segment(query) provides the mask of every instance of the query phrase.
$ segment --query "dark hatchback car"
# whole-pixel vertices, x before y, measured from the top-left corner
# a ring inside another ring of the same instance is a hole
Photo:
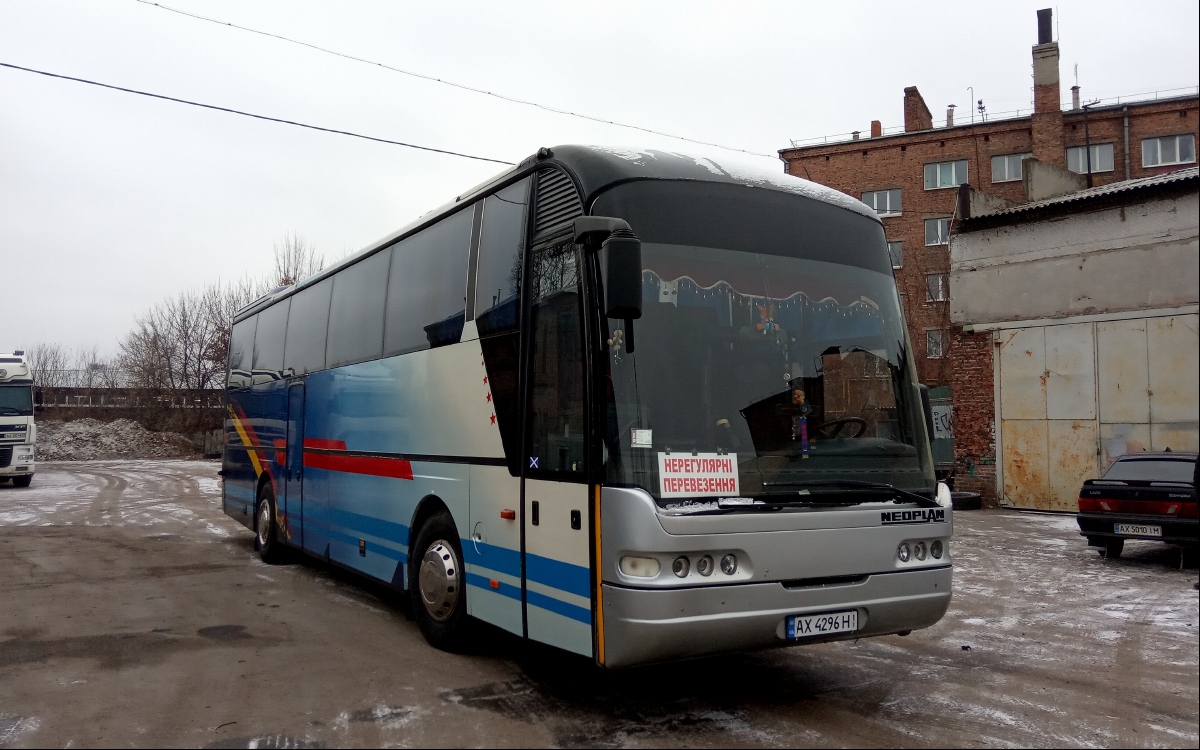
[[[1197,453],[1164,451],[1127,454],[1117,459],[1099,479],[1087,480],[1080,490],[1078,522],[1081,535],[1104,556],[1114,559],[1120,555],[1126,539],[1152,540],[1192,548],[1197,545],[1200,526],[1197,510],[1197,496],[1194,484]]]

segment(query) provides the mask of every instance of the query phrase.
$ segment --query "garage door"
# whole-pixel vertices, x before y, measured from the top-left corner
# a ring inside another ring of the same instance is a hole
[[[1018,507],[1048,510],[1074,510],[1082,481],[1096,476],[1120,454],[1142,450],[1197,450],[1200,421],[1200,343],[1197,314],[1094,323],[1081,323],[996,331],[999,392],[998,417],[1001,433],[1003,492],[1007,502]]]

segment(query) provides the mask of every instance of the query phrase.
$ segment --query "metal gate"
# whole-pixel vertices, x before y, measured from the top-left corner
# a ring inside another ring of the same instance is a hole
[[[1082,480],[1095,477],[1120,454],[1142,450],[1197,450],[1200,421],[1198,319],[1197,314],[1098,322],[1074,323],[995,331],[998,390],[997,419],[1000,428],[1002,493],[1007,503],[1023,508],[1074,511]]]

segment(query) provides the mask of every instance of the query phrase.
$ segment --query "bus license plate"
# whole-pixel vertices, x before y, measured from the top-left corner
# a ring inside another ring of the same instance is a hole
[[[800,639],[856,631],[858,627],[858,613],[856,609],[851,611],[806,615],[788,616],[787,621],[787,638],[792,639]]]
[[[1115,524],[1115,533],[1142,536],[1147,536],[1162,537],[1162,527],[1157,525],[1133,524]]]

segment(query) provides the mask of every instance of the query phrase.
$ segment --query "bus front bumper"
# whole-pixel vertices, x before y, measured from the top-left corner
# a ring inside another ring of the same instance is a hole
[[[952,568],[948,567],[870,575],[863,580],[846,585],[789,587],[780,582],[672,589],[636,589],[603,584],[604,663],[609,669],[727,652],[883,635],[928,627],[938,622],[948,609],[951,597]],[[839,612],[858,610],[858,631],[827,637],[789,641],[786,636],[787,616]]]

